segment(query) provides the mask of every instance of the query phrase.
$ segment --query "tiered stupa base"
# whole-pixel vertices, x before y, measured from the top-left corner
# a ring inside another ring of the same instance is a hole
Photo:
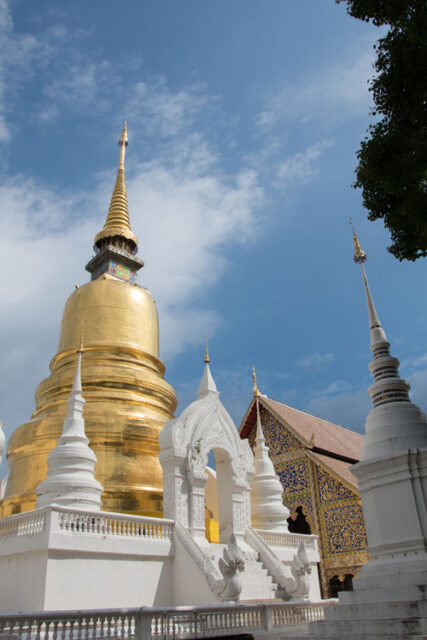
[[[427,636],[427,554],[417,555],[409,559],[403,556],[400,561],[390,561],[381,565],[373,562],[368,563],[354,582],[354,590],[339,593],[339,605],[325,608],[325,620],[309,624],[309,634],[305,636],[306,640],[366,640],[425,640]]]

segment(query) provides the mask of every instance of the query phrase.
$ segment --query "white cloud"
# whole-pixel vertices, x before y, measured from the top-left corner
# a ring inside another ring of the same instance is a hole
[[[327,353],[323,354],[317,353],[312,353],[298,360],[296,364],[301,368],[305,370],[315,372],[324,367],[329,365],[333,363],[335,359],[332,353]]]
[[[315,164],[320,157],[323,150],[333,146],[333,141],[329,140],[322,140],[308,147],[304,152],[300,152],[289,157],[278,165],[276,173],[275,187],[281,189],[286,188],[288,185],[296,183],[305,184],[319,173],[319,169]]]
[[[427,352],[416,357],[411,358],[407,358],[401,362],[401,369],[408,369],[412,371],[423,367],[427,364]],[[393,340],[393,344],[395,344],[395,340]]]
[[[78,55],[77,60],[71,60],[62,73],[44,87],[43,93],[47,101],[43,101],[40,110],[39,119],[45,122],[56,117],[59,112],[59,107],[80,114],[87,113],[89,109],[92,114],[102,114],[111,106],[111,102],[119,87],[120,81],[119,77],[112,65],[106,60],[95,61],[89,62]]]
[[[138,125],[143,125],[146,132],[152,135],[169,137],[186,132],[200,114],[202,109],[209,109],[217,102],[214,97],[206,95],[200,86],[196,85],[173,92],[168,88],[165,78],[157,77],[148,82],[137,82],[131,91],[125,109],[128,119]]]
[[[373,74],[372,64],[374,59],[372,48],[363,41],[362,53],[353,53],[349,59],[322,70],[316,70],[316,75],[308,80],[303,79],[298,83],[287,83],[277,94],[270,97],[267,101],[266,107],[258,116],[258,124],[263,129],[268,129],[274,126],[281,120],[297,119],[300,123],[318,119],[343,119],[360,115],[366,114],[371,102],[368,87],[368,80]]]
[[[408,377],[408,381],[411,386],[410,396],[412,401],[420,407],[423,411],[427,412],[427,369],[416,371]]]
[[[26,79],[30,76],[32,64],[36,62],[40,64],[44,60],[48,43],[40,42],[32,35],[19,33],[15,31],[7,0],[0,0],[0,142],[5,143],[9,142],[11,138],[10,126],[7,120],[8,97],[14,94],[24,78]]]
[[[372,406],[371,401],[366,389],[360,389],[331,395],[329,392],[315,394],[304,406],[304,409],[310,413],[339,425],[356,430],[363,433],[366,418]]]
[[[220,319],[210,310],[201,308],[198,296],[202,301],[211,286],[223,275],[226,264],[223,251],[227,243],[247,241],[251,237],[257,223],[255,213],[263,200],[263,193],[257,184],[256,175],[252,170],[238,173],[232,181],[212,166],[210,172],[196,172],[194,160],[189,159],[187,164],[170,167],[156,162],[140,165],[128,181],[128,191],[133,213],[133,226],[141,242],[141,254],[146,264],[140,277],[148,286],[157,300],[162,324],[161,341],[163,357],[170,357],[182,351],[187,344],[195,344],[219,325]]]

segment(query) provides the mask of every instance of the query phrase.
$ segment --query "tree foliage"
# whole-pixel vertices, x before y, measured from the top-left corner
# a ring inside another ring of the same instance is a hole
[[[392,244],[388,249],[399,259],[415,260],[427,254],[427,0],[336,0],[337,4],[345,1],[349,14],[362,20],[371,21],[377,26],[389,25],[388,33],[376,44],[377,59],[374,66],[377,74],[372,80],[370,88],[375,104],[372,114],[381,118],[369,128],[367,137],[362,141],[357,156],[359,161],[354,186],[362,189],[363,203],[369,212],[368,217],[372,221],[383,217],[385,226],[391,231]]]

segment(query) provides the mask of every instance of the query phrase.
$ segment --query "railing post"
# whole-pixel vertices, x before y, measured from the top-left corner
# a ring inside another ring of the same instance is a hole
[[[263,605],[263,627],[265,631],[270,632],[272,631],[273,627],[273,620],[272,609],[267,605]]]
[[[140,609],[140,610],[136,619],[136,626],[137,626],[135,635],[138,640],[151,640],[151,612],[144,611],[144,607]]]

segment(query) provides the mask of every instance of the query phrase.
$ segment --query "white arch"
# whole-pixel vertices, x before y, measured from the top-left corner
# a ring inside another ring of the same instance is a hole
[[[205,536],[204,490],[207,479],[206,469],[208,454],[213,449],[217,454],[217,474],[218,488],[221,495],[220,518],[220,540],[225,542],[233,532],[236,536],[243,536],[247,527],[251,527],[250,502],[250,483],[253,473],[253,456],[247,441],[240,439],[234,422],[220,401],[208,364],[206,363],[197,399],[184,410],[180,417],[166,423],[159,437],[160,449],[159,458],[163,468],[163,483],[164,517],[171,518],[188,528],[194,536]]]

